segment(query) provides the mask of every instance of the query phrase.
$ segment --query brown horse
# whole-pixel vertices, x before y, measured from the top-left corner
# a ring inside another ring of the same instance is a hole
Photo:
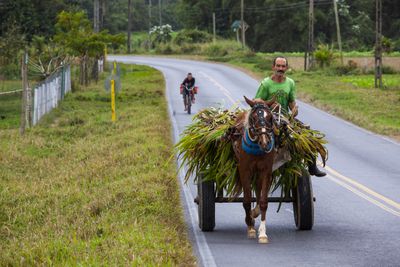
[[[259,214],[261,209],[261,223],[258,232],[258,239],[259,243],[268,243],[268,237],[266,234],[266,212],[268,205],[268,195],[272,181],[272,170],[275,153],[276,153],[274,132],[275,122],[271,109],[275,102],[275,100],[267,102],[253,101],[244,97],[251,110],[239,117],[237,121],[237,128],[240,133],[241,138],[237,138],[233,143],[236,158],[238,165],[237,191],[243,191],[244,197],[243,204],[246,214],[247,234],[249,238],[256,238],[255,219]],[[252,189],[252,180],[254,176],[256,178],[255,187],[257,205],[255,209],[251,211]]]

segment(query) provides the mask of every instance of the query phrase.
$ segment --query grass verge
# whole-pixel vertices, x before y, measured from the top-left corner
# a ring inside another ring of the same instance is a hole
[[[93,85],[67,96],[60,106],[44,117],[39,125],[27,131],[23,137],[19,137],[17,129],[1,130],[0,136],[0,266],[37,265],[147,266],[162,265],[174,265],[191,266],[195,263],[183,218],[179,195],[179,187],[176,177],[176,166],[173,161],[168,162],[171,152],[172,143],[162,76],[159,72],[147,66],[122,66],[122,90],[117,97],[117,123],[110,122],[110,98],[103,88],[103,83]]]

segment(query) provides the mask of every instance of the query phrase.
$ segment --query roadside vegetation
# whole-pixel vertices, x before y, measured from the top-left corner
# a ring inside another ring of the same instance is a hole
[[[45,116],[39,125],[27,130],[24,136],[20,136],[17,129],[1,129],[0,134],[0,266],[33,265],[137,266],[172,265],[191,266],[195,264],[188,239],[180,202],[175,161],[168,161],[172,152],[171,130],[168,117],[162,74],[146,66],[122,66],[122,89],[117,96],[117,122],[111,123],[110,97],[103,87],[103,75],[100,83],[78,88],[67,96],[60,106]]]

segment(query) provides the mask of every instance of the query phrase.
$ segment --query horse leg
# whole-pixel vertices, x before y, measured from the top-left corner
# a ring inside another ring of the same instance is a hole
[[[256,197],[256,206],[255,208],[251,210],[251,215],[253,219],[257,218],[260,214],[260,207],[259,202],[260,198],[261,186],[260,179],[257,179]]]
[[[268,193],[270,188],[271,182],[271,172],[260,174],[259,180],[260,178],[261,180],[261,189],[260,200],[261,218],[261,222],[258,231],[259,235],[258,239],[259,243],[267,243],[269,242],[268,237],[266,233],[266,213],[268,206]]]
[[[242,169],[239,165],[239,174],[242,186],[243,186],[243,191],[244,197],[243,202],[243,206],[245,210],[246,215],[245,220],[247,227],[247,234],[248,238],[256,238],[256,231],[254,227],[255,220],[251,217],[251,175],[250,171],[246,170],[242,167]]]

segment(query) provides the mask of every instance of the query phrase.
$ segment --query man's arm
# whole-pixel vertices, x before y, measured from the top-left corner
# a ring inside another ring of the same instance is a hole
[[[291,81],[291,85],[288,100],[289,104],[289,108],[291,112],[293,117],[296,117],[298,114],[298,107],[296,101],[295,102],[296,96],[296,90],[295,83],[292,79]]]
[[[261,82],[261,83],[254,98],[254,100],[264,100],[264,101],[268,100],[269,97],[268,90],[265,86],[263,82]]]

